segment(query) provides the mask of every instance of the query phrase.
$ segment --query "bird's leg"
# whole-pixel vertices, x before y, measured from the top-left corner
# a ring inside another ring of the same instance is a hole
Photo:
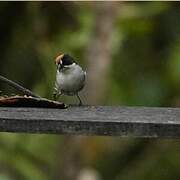
[[[53,92],[53,100],[56,101],[57,99],[57,93],[55,92]]]
[[[53,90],[53,100],[56,101],[57,99],[57,91],[58,93],[56,86],[55,86]]]
[[[58,98],[58,97],[62,95],[63,94],[59,91],[58,90],[56,86],[54,88],[53,95],[53,99],[55,102]]]
[[[60,92],[54,92],[53,95],[53,100],[55,101],[63,94]]]
[[[78,94],[76,95],[79,100],[79,106],[82,106],[83,105],[81,99],[79,95]]]

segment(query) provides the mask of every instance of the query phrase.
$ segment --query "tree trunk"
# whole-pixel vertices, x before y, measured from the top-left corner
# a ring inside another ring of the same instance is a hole
[[[114,28],[114,22],[116,18],[117,14],[117,3],[113,2],[101,2],[95,4],[95,8],[94,8],[96,16],[94,28],[94,33],[90,43],[89,44],[87,48],[87,65],[88,69],[87,76],[87,83],[85,92],[87,92],[87,103],[90,104],[96,104],[102,101],[104,97],[106,89],[108,85],[108,74],[111,64],[112,41],[112,36]]]

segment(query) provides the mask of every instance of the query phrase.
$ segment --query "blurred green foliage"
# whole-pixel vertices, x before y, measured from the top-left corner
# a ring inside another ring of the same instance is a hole
[[[117,17],[112,34],[113,45],[112,46],[112,59],[111,63],[108,90],[104,104],[109,105],[133,105],[156,106],[180,106],[180,100],[180,6],[180,2],[124,2],[118,4],[119,8]],[[55,76],[55,71],[54,58],[60,52],[68,52],[77,59],[86,68],[86,49],[94,31],[93,26],[95,22],[94,7],[95,2],[0,2],[0,34],[1,38],[0,47],[1,56],[0,65],[0,74],[20,83],[43,97],[51,98]],[[95,168],[100,174],[103,180],[125,180],[136,179],[141,180],[145,179],[172,180],[176,180],[180,179],[179,167],[180,165],[180,144],[178,140],[141,140],[101,137],[88,138],[86,146],[81,147],[84,152],[83,157],[86,165]],[[22,179],[35,180],[41,180],[52,179],[58,168],[56,167],[62,156],[63,136],[47,135],[35,135],[15,134],[1,133],[0,138],[0,180]],[[7,94],[18,93],[4,84],[0,84],[0,90]]]

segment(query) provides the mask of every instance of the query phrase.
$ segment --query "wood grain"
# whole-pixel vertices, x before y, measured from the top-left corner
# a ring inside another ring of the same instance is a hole
[[[0,132],[14,132],[37,133],[44,133],[63,134],[86,135],[106,135],[111,136],[134,137],[157,137],[180,138],[180,108],[162,108],[140,107],[124,107],[102,106],[89,106],[75,107],[76,106],[65,109],[59,109],[37,108],[14,108],[0,107]]]

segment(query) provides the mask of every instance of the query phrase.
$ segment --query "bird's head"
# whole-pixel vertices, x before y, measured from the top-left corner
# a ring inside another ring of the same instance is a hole
[[[60,53],[55,59],[55,63],[58,69],[62,69],[63,67],[62,60],[64,56],[64,54]]]
[[[69,68],[70,67],[75,63],[72,57],[67,54],[63,54],[61,53],[56,57],[55,62],[58,70],[60,71],[65,68]]]

